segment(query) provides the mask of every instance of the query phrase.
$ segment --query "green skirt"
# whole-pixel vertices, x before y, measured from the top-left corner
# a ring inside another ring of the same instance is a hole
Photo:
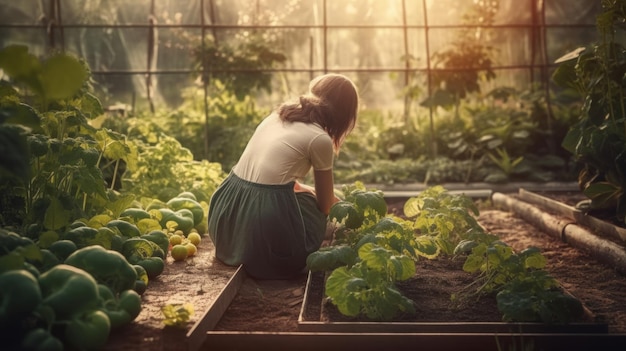
[[[209,207],[208,226],[209,235],[215,247],[217,258],[228,265],[237,266],[242,264],[247,273],[253,277],[263,279],[286,279],[291,278],[302,272],[306,265],[306,259],[309,254],[319,249],[325,234],[327,218],[318,208],[315,197],[308,193],[295,193],[293,189],[294,182],[278,185],[259,184],[243,180],[231,172],[212,196]]]

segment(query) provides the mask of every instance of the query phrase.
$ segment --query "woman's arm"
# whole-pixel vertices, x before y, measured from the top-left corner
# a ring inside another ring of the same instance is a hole
[[[330,170],[318,171],[314,171],[315,190],[317,201],[318,207],[324,214],[328,215],[329,211],[333,204],[340,200],[335,197],[334,191],[334,187],[333,172],[331,168]]]

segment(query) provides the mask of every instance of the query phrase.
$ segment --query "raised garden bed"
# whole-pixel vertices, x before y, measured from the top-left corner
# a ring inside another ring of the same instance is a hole
[[[167,274],[147,292],[153,295],[144,299],[145,310],[142,319],[137,321],[127,330],[116,332],[106,349],[149,350],[256,350],[262,349],[283,350],[331,350],[360,349],[369,350],[392,349],[396,350],[422,348],[430,350],[507,350],[516,349],[621,350],[626,348],[626,277],[598,261],[518,217],[515,212],[487,207],[481,210],[480,223],[519,250],[531,243],[541,248],[547,258],[549,271],[569,291],[586,305],[591,318],[563,328],[558,326],[551,326],[542,330],[530,325],[523,325],[524,330],[510,330],[511,326],[498,320],[482,321],[454,321],[448,320],[394,321],[389,331],[382,323],[373,323],[355,320],[327,322],[307,321],[301,318],[305,297],[308,301],[307,275],[286,281],[257,281],[240,274],[236,267],[225,267],[215,262],[211,248],[199,251],[203,255],[186,264],[168,263]],[[163,328],[159,307],[166,301],[182,302],[193,298],[196,311],[192,323],[182,330]],[[422,264],[435,262],[425,261],[420,263],[418,272],[435,269]],[[330,328],[347,328],[334,331],[325,330],[317,324],[328,324]],[[207,291],[208,284],[216,285],[216,293]],[[360,331],[353,331],[354,324],[359,326]],[[448,301],[448,296],[441,296],[441,301]]]

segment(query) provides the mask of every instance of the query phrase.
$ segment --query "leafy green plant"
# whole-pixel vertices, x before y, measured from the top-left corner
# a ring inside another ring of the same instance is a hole
[[[19,174],[14,172],[9,182],[1,185],[5,197],[12,200],[2,203],[2,213],[11,213],[10,206],[21,209],[21,217],[3,221],[3,225],[35,225],[40,227],[30,235],[38,235],[41,229],[56,231],[65,227],[75,218],[102,210],[110,200],[111,195],[99,167],[104,157],[109,157],[114,160],[127,157],[130,153],[118,136],[105,130],[99,131],[89,125],[88,120],[101,114],[103,110],[97,98],[88,92],[88,69],[79,59],[65,54],[54,53],[47,57],[40,59],[29,53],[27,48],[22,46],[10,46],[0,51],[0,66],[10,78],[12,85],[3,82],[4,93],[0,101],[4,128],[18,124],[22,126],[22,133],[16,133],[27,140],[14,145],[24,157]],[[23,161],[28,162],[29,172],[23,172]]]
[[[309,255],[306,263],[311,271],[330,271],[325,283],[325,292],[330,302],[334,304],[342,314],[349,316],[363,315],[372,320],[389,320],[401,313],[415,313],[414,302],[404,297],[395,283],[413,277],[416,273],[415,261],[421,258],[434,259],[442,256],[467,255],[462,269],[475,276],[475,280],[461,291],[450,297],[458,304],[489,294],[496,294],[498,306],[505,321],[535,321],[567,323],[580,316],[582,309],[581,302],[560,291],[556,281],[543,270],[546,260],[536,248],[529,248],[519,253],[482,228],[474,218],[479,214],[475,204],[464,195],[452,195],[440,186],[434,186],[407,200],[404,207],[406,220],[386,213],[386,205],[380,191],[365,189],[362,183],[356,182],[343,188],[345,199],[332,207],[329,218],[338,225],[333,244]]]
[[[496,150],[497,156],[490,152],[488,155],[492,162],[496,165],[501,172],[501,180],[508,180],[511,175],[515,170],[518,165],[523,161],[524,157],[522,156],[513,159],[508,153],[505,149],[497,148]],[[489,181],[494,181],[495,179],[492,174],[492,177],[485,180]]]
[[[582,166],[578,179],[581,190],[589,199],[587,209],[595,210],[614,211],[615,219],[622,224],[626,221],[626,108],[624,101],[626,86],[623,81],[623,73],[626,69],[626,50],[617,38],[617,32],[623,30],[621,24],[626,18],[626,1],[602,1],[603,12],[597,17],[596,24],[601,40],[588,48],[580,48],[560,59],[560,64],[553,76],[554,81],[561,86],[578,92],[584,101],[577,123],[571,127],[562,144]]]
[[[404,214],[413,221],[413,227],[423,235],[427,235],[432,238],[439,248],[444,254],[451,255],[454,251],[457,244],[469,233],[476,230],[480,230],[480,226],[475,218],[478,214],[478,210],[470,198],[463,195],[453,195],[447,192],[445,188],[441,186],[433,186],[421,192],[418,196],[407,199],[404,208]]]
[[[183,191],[190,191],[201,201],[208,201],[210,196],[221,182],[225,176],[220,164],[204,160],[200,161],[195,160],[190,150],[183,147],[175,138],[164,133],[162,129],[153,122],[140,119],[130,120],[129,136],[134,138],[130,148],[142,156],[133,163],[128,165],[122,179],[122,188],[124,192],[129,192],[140,198],[155,198],[165,202]]]
[[[333,270],[326,282],[326,293],[342,314],[349,316],[355,316],[362,314],[373,320],[387,320],[393,318],[399,311],[414,313],[413,302],[402,295],[395,286],[394,282],[412,277],[415,273],[415,264],[408,256],[400,255],[392,250],[388,250],[371,243],[366,243],[359,248],[358,253],[359,262],[350,267],[343,266]]]
[[[335,234],[334,245],[320,250],[310,255],[306,261],[312,271],[332,271],[326,282],[326,293],[332,303],[336,305],[341,313],[352,316],[362,314],[371,319],[389,320],[399,313],[409,313],[414,311],[413,304],[396,289],[395,282],[412,278],[415,273],[415,261],[421,257],[431,259],[436,257],[442,252],[451,253],[459,239],[457,233],[463,233],[478,225],[468,209],[473,207],[470,200],[462,196],[452,196],[439,186],[428,189],[417,197],[408,200],[404,210],[407,217],[416,219],[405,220],[388,214],[382,193],[374,190],[365,190],[361,182],[350,186],[344,186],[345,199],[332,207],[329,218],[340,225]]]
[[[538,248],[530,247],[518,253],[495,236],[479,230],[474,232],[466,239],[460,242],[455,249],[455,254],[467,254],[463,267],[464,271],[476,275],[475,280],[461,291],[452,296],[453,301],[459,304],[469,303],[473,300],[485,295],[496,294],[497,305],[505,321],[559,323],[569,323],[582,315],[583,311],[581,302],[565,293],[559,287],[557,281],[544,270],[547,261]]]
[[[194,312],[193,305],[189,303],[183,304],[167,304],[163,306],[161,310],[164,317],[163,322],[166,326],[170,326],[180,328],[184,328],[190,320],[190,319]]]
[[[332,303],[344,314],[354,316],[362,314],[371,319],[386,320],[393,318],[398,312],[414,312],[414,307],[411,301],[401,295],[395,286],[395,281],[408,279],[415,274],[415,264],[412,257],[417,253],[409,243],[412,237],[402,224],[390,218],[385,218],[388,209],[380,191],[366,190],[361,182],[353,185],[345,185],[343,191],[345,199],[335,204],[331,209],[329,218],[340,226],[335,234],[335,246],[320,249],[308,256],[307,265],[313,271],[333,270],[326,282],[326,293]]]

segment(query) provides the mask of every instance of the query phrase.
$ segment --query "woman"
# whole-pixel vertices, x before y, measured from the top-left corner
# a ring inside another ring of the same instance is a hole
[[[347,134],[354,128],[358,110],[358,96],[355,85],[347,77],[337,74],[326,74],[313,79],[309,85],[309,92],[296,102],[283,104],[260,123],[248,143],[238,162],[211,198],[208,221],[210,237],[216,247],[216,257],[226,264],[236,266],[242,263],[246,272],[257,279],[288,279],[302,272],[309,254],[319,249],[324,238],[329,210],[337,200],[334,195],[333,160]],[[312,167],[314,171],[314,188],[298,181],[307,175]]]

